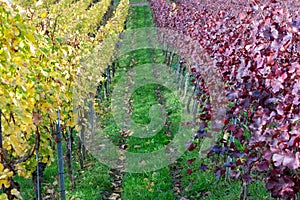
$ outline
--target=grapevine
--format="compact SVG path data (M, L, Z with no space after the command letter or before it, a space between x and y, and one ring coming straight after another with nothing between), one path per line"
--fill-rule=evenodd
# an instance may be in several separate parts
M0 73L1 77L0 98L1 121L2 125L3 145L1 149L1 163L0 167L1 179L5 193L1 197L10 199L20 198L19 187L13 180L13 176L17 174L24 177L29 177L36 168L35 151L35 146L39 145L39 162L50 164L53 158L54 139L53 141L54 127L57 116L56 111L61 109L62 130L75 126L73 111L73 96L72 89L75 84L74 78L77 74L81 64L80 60L88 57L86 53L90 51L102 41L94 42L87 36L88 31L95 30L111 1L105 1L94 4L88 11L86 16L83 11L89 7L90 2L82 1L72 4L72 8L77 9L81 17L87 20L97 16L89 26L85 25L82 32L76 32L77 26L72 22L79 20L74 16L67 16L72 12L60 12L68 10L71 1L65 0L55 4L45 4L35 3L33 7L26 10L19 6L0 3L2 20L1 27L1 66ZM122 1L110 23L115 25L116 30L106 30L115 33L121 33L128 11L129 1ZM99 72L103 71L110 62L108 57L99 67ZM115 48L111 49L106 56L112 56ZM100 82L101 73L94 82ZM58 36L69 35L66 39ZM79 41L80 35L82 33L83 39ZM69 22L71 27L66 26Z
M215 169L217 177L225 173L225 168L231 168L231 177L242 179L244 183L250 182L255 178L254 174L266 174L265 179L267 188L271 193L273 197L280 197L286 199L296 199L299 191L299 170L300 166L299 143L299 73L299 13L295 9L291 9L281 1L251 1L249 5L234 12L226 12L220 9L212 10L210 3L194 2L192 7L189 1L178 1L178 5L168 3L163 0L150 1L155 17L156 23L160 26L180 31L192 37L199 42L216 61L223 78L227 85L228 99L233 103L227 113L224 129L226 135L231 131L235 139L230 142L226 138L213 148L209 156L214 153L228 155L235 159L231 162L222 164ZM202 121L209 121L209 114L199 115ZM206 130L200 127L199 137L205 137ZM238 124L232 124L234 118L238 119ZM236 8L230 3L231 8ZM197 71L197 67L193 71Z

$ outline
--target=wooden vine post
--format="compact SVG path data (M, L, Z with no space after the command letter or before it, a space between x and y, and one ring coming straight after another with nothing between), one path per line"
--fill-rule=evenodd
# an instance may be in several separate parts
M61 200L66 200L65 190L64 173L64 162L63 157L62 140L62 135L60 125L60 110L58 110L58 116L56 126L56 139L58 155L58 166L59 178L60 190Z

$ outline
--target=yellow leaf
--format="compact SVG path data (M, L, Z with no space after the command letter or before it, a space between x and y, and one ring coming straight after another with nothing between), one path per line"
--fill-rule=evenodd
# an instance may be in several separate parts
M43 19L47 17L47 12L45 12L41 14L41 18L43 18Z
M22 58L18 57L14 57L13 60L14 63L20 66L22 66L24 62Z
M10 135L10 140L13 147L18 155L23 155L23 151L22 144L21 146L19 139L21 138L18 138L14 135Z
M27 116L24 116L23 121L25 124L29 124L28 125L33 123L32 116L28 115L26 115Z
M6 169L2 172L7 173L5 174L9 177L13 176L13 172L11 171L8 170L10 169Z
M52 106L50 103L46 102L42 104L42 108L46 109L47 110L53 107Z
M0 200L8 200L8 198L6 194L1 194L0 196Z
M0 164L0 172L3 172L4 168L3 164L1 162Z
M48 163L48 158L47 157L43 157L42 162L44 163Z
M22 196L21 196L19 191L15 189L12 189L11 192L11 194L15 196L20 199L23 199Z

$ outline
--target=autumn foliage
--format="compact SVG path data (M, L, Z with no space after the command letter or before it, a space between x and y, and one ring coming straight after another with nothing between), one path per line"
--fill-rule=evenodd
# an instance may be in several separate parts
M281 197L285 199L296 199L300 188L300 110L300 21L298 7L294 5L290 5L283 1L252 1L247 4L240 2L218 2L178 0L176 4L169 3L164 0L151 0L150 3L155 17L155 21L158 26L179 31L197 40L210 56L217 61L217 66L225 84L228 99L231 103L225 119L224 131L232 133L234 141L221 141L216 147L212 148L211 153L228 155L234 160L216 168L216 174L221 175L225 173L225 168L231 167L231 176L250 183L259 173L265 178L266 186L271 193L273 197ZM201 120L209 121L209 114L199 116ZM235 118L237 123L232 124ZM206 135L200 133L202 138Z

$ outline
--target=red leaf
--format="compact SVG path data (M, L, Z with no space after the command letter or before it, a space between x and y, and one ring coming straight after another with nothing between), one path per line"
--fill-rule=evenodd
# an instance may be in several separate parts
M191 151L195 149L195 145L191 142L187 142L185 146L186 146L187 150Z
M189 165L195 161L195 158L187 160L187 164Z
M236 124L232 124L228 126L227 130L230 131L235 132L236 130Z

